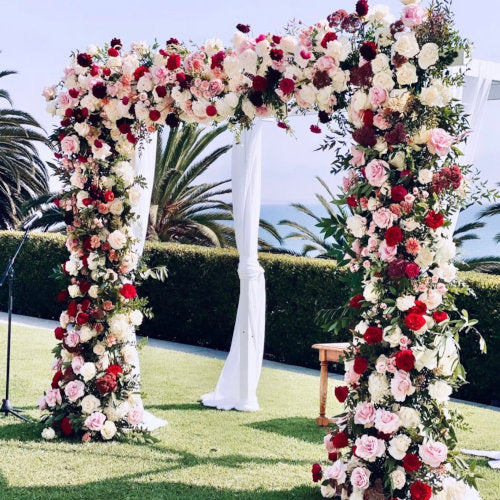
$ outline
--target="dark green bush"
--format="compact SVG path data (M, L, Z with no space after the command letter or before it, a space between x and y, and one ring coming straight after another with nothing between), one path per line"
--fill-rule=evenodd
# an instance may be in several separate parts
M236 251L172 244L147 244L146 257L150 266L164 265L168 266L169 278L163 283L151 280L142 285L140 294L149 298L155 317L143 325L142 332L152 337L226 350L230 347L237 305L239 289ZM318 310L338 306L346 300L346 292L335 265L328 261L279 255L263 254L260 259L266 275L267 311L265 358L304 366L318 367L317 353L310 348L313 343L339 340L320 330L315 324L315 316ZM480 355L476 337L472 335L462 338L462 359L471 382L460 390L457 396L476 401L488 402L500 399L496 375L499 369L498 356L500 349L500 278L476 273L463 273L462 276L474 290L475 295L460 296L457 301L458 306L469 310L470 315L479 319L478 327L488 343L488 355ZM58 318L61 308L54 300L59 288L50 276L53 268L64 260L67 254L62 235L32 234L17 261L14 310L18 313L47 318ZM0 270L4 268L8 257L19 240L21 233L0 232ZM6 288L0 290L0 308L6 310Z

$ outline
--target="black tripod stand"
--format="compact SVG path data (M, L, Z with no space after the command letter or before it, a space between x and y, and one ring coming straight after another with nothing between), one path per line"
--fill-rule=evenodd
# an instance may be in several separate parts
M29 226L25 231L25 232L16 250L10 259L4 272L0 280L0 287L4 285L7 278L8 280L8 319L7 342L6 380L5 398L2 401L2 405L0 409L0 413L4 413L6 417L10 414L28 423L28 419L18 413L22 410L15 409L9 399L10 371L11 332L11 321L13 301L14 264L18 254L26 240L29 233Z

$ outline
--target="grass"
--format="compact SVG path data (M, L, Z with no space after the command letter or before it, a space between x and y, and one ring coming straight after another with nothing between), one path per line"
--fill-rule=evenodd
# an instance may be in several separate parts
M147 347L141 351L143 389L147 392L145 404L148 409L169 422L168 426L156 431L159 443L152 445L112 443L43 442L38 424L22 424L13 418L0 416L0 499L102 499L106 498L133 499L139 498L158 499L301 499L320 498L319 490L310 480L311 463L325 459L322 443L324 432L314 423L318 402L318 377L268 368L263 370L259 392L261 411L254 413L224 412L205 408L198 403L200 395L213 389L222 365L221 361L188 354ZM14 331L11 400L33 419L38 418L36 400L50 382L52 334L48 331L17 327ZM468 448L500 449L500 412L467 405L457 405L471 424L473 432L460 434L461 445ZM480 486L484 500L499 498L500 471L489 470L486 459L479 459L479 470L485 477ZM0 384L4 379L3 363L6 327L0 324L1 359ZM329 413L333 414L340 409L330 396Z

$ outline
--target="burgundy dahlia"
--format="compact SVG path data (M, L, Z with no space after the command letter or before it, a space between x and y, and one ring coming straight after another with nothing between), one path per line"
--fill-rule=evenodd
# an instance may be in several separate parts
M239 23L236 27L240 32L245 33L249 33L250 31L250 25L246 24Z
M355 131L353 134L353 138L356 142L362 146L369 147L373 147L377 144L377 139L374 126L363 126Z
M374 60L377 54L377 48L376 44L372 41L368 41L363 43L360 49L360 53L365 60L369 61Z
M92 58L89 54L85 53L79 53L77 57L77 62L80 66L85 67L89 67L92 63Z
M356 4L356 12L358 16L363 17L367 15L369 8L367 0L358 0Z

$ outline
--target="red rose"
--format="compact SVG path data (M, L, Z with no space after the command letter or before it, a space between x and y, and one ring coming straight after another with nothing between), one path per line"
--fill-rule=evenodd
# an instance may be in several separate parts
M419 300L415 300L414 305L413 307L408 310L407 314L413 313L422 315L426 313L427 311L427 305L423 302Z
M245 33L249 33L250 29L250 26L245 24L240 23L236 25L236 27L240 32Z
M383 338L383 331L380 327L374 326L369 326L366 330L363 336L364 339L367 344L372 345L381 342Z
M127 141L132 144L136 144L137 143L137 139L131 132L127 133Z
M54 332L55 336L56 339L60 341L61 340L64 338L64 333L66 333L66 329L63 328L59 326L60 327L55 328Z
M347 399L349 391L349 388L346 386L337 386L334 391L336 397L340 403L342 403Z
M81 309L82 311L86 311L90 306L91 305L91 301L87 298L88 299L84 299L81 303Z
M73 89L69 89L68 94L69 92L70 97L75 98L77 98L79 94L79 90L75 88L71 88Z
M293 92L295 87L295 83L292 79L288 78L283 78L280 82L279 87L284 94L289 94Z
M64 417L61 421L60 425L62 433L67 436L71 435L73 433L73 429L69 418L68 417Z
M368 110L368 109L363 111L363 123L365 126L369 126L373 125L374 116L374 112L372 110Z
M287 130L290 127L287 124L281 121L279 121L278 123L277 121L277 126L280 128Z
M321 480L322 476L322 470L321 465L320 465L316 463L312 465L312 479L314 482L318 482Z
M435 323L440 323L448 319L449 317L447 313L443 311L434 311L432 315L434 320L437 322Z
M153 110L150 110L149 115L150 120L154 122L159 120L161 116L161 112L155 109L151 109Z
M268 85L268 81L265 77L258 75L256 75L253 79L252 84L252 88L256 91L261 91L261 92L266 90Z
M113 47L112 47L108 49L108 55L111 57L115 57L119 56L119 54L118 50Z
M166 96L167 91L165 86L162 85L158 85L155 89L158 96L158 97L162 98Z
M372 41L368 41L363 43L360 49L360 53L365 60L368 61L374 60L377 54L377 48L376 44Z
M315 125L311 125L310 127L310 131L313 133L317 134L321 133L321 128L319 126Z
M391 196L392 200L396 202L400 202L404 200L405 197L408 193L407 189L403 186L401 185L397 185L392 187L391 192Z
M171 54L168 58L167 63L166 65L169 70L172 71L180 67L181 63L181 60L180 55L176 54Z
M403 370L407 372L411 371L414 367L415 363L415 358L413 352L409 349L404 349L406 350L401 350L397 352L395 357L396 361L396 366L399 370Z
M327 32L324 36L321 42L321 46L325 49L327 49L327 46L328 42L337 40L338 37L337 36L334 32Z
M68 304L67 313L70 317L75 317L77 312L77 304L75 301L72 301Z
M58 388L59 386L59 380L60 382L63 378L63 374L61 370L58 370L54 375L51 383L51 387L54 389Z
M436 229L440 227L444 224L444 218L442 214L441 213L437 213L432 210L429 212L425 218L425 222L428 227L432 229Z
M207 116L212 117L217 115L217 110L215 106L213 105L208 105L206 108L206 112Z
M77 57L77 62L80 66L85 67L89 67L92 63L92 58L89 54L85 53L79 53Z
M91 69L90 74L91 76L95 76L99 75L100 70L98 66L97 65L93 65Z
M110 76L111 72L111 69L106 67L104 68L103 69L103 74L106 76Z
M405 268L405 273L408 278L414 278L418 276L420 272L420 269L418 265L414 263L408 263Z
M337 449L341 449L348 446L348 437L346 433L344 432L337 432L339 433L335 434L332 440L333 446Z
M122 367L119 365L117 364L113 364L109 366L106 371L109 374L111 374L116 377L121 373L123 372Z
M89 316L87 313L81 312L80 312L77 317L76 320L77 320L77 324L82 325L87 324L88 322Z
M331 461L335 462L338 459L339 455L337 452L330 452L328 455L328 459Z
M80 292L83 294L87 293L89 290L91 286L90 282L86 281L80 281L79 286Z
M108 373L101 377L96 380L96 387L100 395L104 395L116 391L117 385L116 379L115 375L111 374L112 373Z
M367 14L369 9L367 0L359 0L356 4L356 12L358 16L363 17Z
M271 59L275 61L281 61L283 58L283 50L274 48L272 49L271 49L269 54Z
M145 74L149 72L149 69L145 66L140 66L134 70L134 77L137 81L138 80Z
M368 367L368 360L365 358L361 356L357 356L354 361L353 368L354 372L360 375L364 373Z
M403 241L403 235L402 231L399 226L391 226L393 227L388 228L385 233L385 240L388 246L393 246L397 245Z
M138 296L137 295L136 289L134 285L129 283L127 283L122 286L120 290L120 294L125 298L128 299L132 299Z
M416 454L407 453L403 459L403 466L405 470L405 471L410 472L417 471L421 466L421 462L419 458Z
M362 294L358 294L356 295L350 299L349 306L353 308L360 309L362 308L361 303L364 299L364 297Z
M106 192L105 190L104 197L105 201L108 202L113 201L115 197L113 191L109 190L107 190Z
M420 330L426 324L426 320L425 319L422 315L414 313L409 313L405 318L405 323L407 327L411 330L416 331Z
M64 302L68 300L69 296L69 294L67 290L62 290L58 293L57 297L57 301L60 302Z
M357 207L358 203L355 196L353 195L349 195L346 200L348 205L348 206L353 207Z
M99 99L103 99L106 97L107 93L107 89L105 83L101 82L98 82L93 86L91 91L93 96Z
M222 70L223 68L223 62L226 56L225 52L224 51L220 51L215 54L211 56L211 69L213 69L218 68Z
M411 499L414 500L429 500L432 495L432 490L430 486L423 482L419 481L415 481L410 487Z

